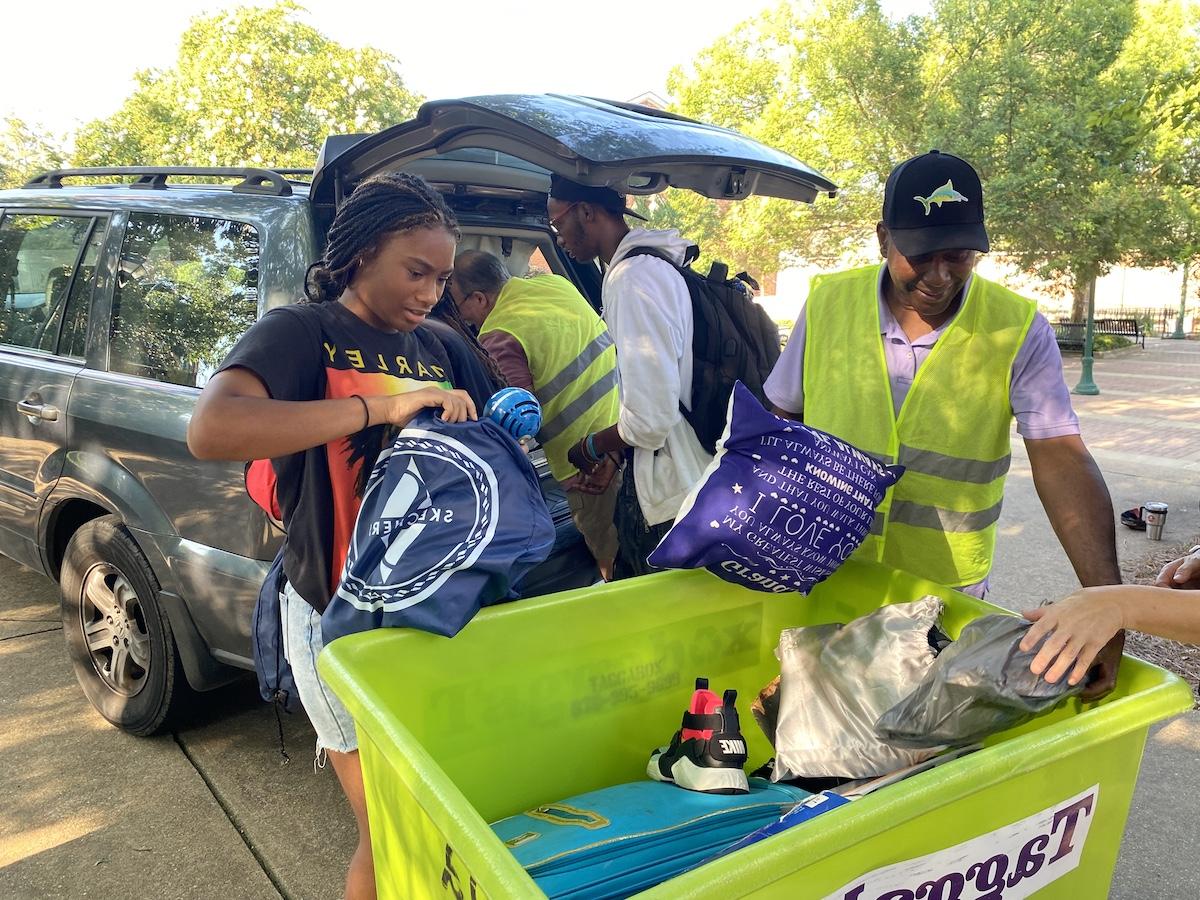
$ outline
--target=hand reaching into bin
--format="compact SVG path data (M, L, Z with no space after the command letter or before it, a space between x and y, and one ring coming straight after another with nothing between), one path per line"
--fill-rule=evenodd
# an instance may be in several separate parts
M1155 586L1174 589L1200 589L1200 543L1191 548L1188 554L1167 564L1156 577Z
M1200 644L1200 596L1177 592L1174 588L1200 589L1200 544L1187 554L1164 567L1155 586L1115 585L1084 588L1049 606L1024 612L1025 617L1034 623L1020 645L1023 650L1032 650L1045 637L1044 642L1029 668L1053 684L1066 675L1070 684L1078 684L1104 648L1124 629L1133 629L1171 639Z

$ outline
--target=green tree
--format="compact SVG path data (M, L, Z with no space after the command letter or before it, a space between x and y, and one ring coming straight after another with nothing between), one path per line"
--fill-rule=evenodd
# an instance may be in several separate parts
M820 198L811 206L782 201L756 199L723 207L715 219L706 213L679 219L684 228L715 224L716 235L706 235L730 263L756 271L774 271L782 259L833 260L858 249L878 217L883 179L896 159L917 151L923 88L919 76L923 23L918 18L895 22L884 14L877 0L826 0L813 4L786 3L743 24L701 53L688 71L677 67L667 82L681 113L736 129L803 160L841 185L837 202Z
M935 0L931 14L893 21L875 0L814 0L788 3L743 24L700 54L690 70L675 69L669 83L680 112L740 130L813 165L841 186L839 201L804 205L758 200L707 211L696 203L668 203L658 213L713 245L733 264L768 270L791 257L829 262L870 245L870 233L878 217L884 178L897 161L935 146L964 156L979 168L987 189L988 220L994 247L1032 273L1055 280L1083 299L1094 278L1119 261L1178 259L1194 235L1197 137L1200 109L1194 1L1185 0L1063 0L1050 9L1040 0Z
M930 66L940 64L950 71L928 121L932 139L970 159L978 167L987 189L987 215L996 248L1027 270L1073 290L1077 314L1095 278L1122 259L1138 238L1137 200L1128 190L1138 150L1131 123L1121 120L1099 121L1094 113L1113 103L1126 86L1118 71L1121 54L1137 20L1136 0L1064 0L1049 11L1040 0L941 0L935 4L928 53Z
M1180 304L1184 308L1200 286L1193 281L1189 292L1189 272L1200 258L1200 6L1175 0L1159 0L1144 5L1138 24L1121 59L1127 88L1120 102L1097 116L1102 120L1114 119L1126 122L1134 134L1137 166L1133 187L1148 213L1139 217L1143 233L1132 259L1142 265L1178 266L1182 274ZM1162 298L1166 306L1171 298Z
M39 126L29 124L17 117L7 117L0 124L0 188L16 187L22 185L39 172L63 166L64 156L60 139L56 136L47 133Z
M182 37L178 58L173 68L138 72L136 89L113 116L87 124L78 136L76 159L81 164L267 165L285 167L311 167L324 138L331 133L375 131L410 118L422 98L405 88L394 57L374 49L351 49L338 44L300 20L302 8L286 0L268 8L246 7L194 19Z

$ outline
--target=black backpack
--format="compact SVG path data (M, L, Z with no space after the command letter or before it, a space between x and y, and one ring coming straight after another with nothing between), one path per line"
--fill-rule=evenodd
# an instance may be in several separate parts
M657 248L635 247L624 258L643 255L656 257L670 263L686 282L691 300L694 324L693 341L692 410L680 405L681 411L706 450L711 453L725 429L729 399L735 383L741 381L762 403L767 404L763 386L781 353L778 328L762 307L753 301L751 291L759 285L744 272L729 279L726 264L714 262L706 277L689 267L699 254L699 247L689 246L682 267Z

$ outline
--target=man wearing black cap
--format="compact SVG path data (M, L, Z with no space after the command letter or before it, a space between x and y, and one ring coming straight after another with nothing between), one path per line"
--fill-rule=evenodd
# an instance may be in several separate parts
M680 403L691 409L693 319L690 295L682 277L669 261L650 255L630 255L635 248L649 247L680 265L690 244L674 230L629 229L624 217L642 218L627 207L624 197L609 187L583 185L557 176L552 181L548 208L549 222L564 250L581 263L599 259L605 267L602 285L603 316L616 346L620 407L615 424L584 436L567 454L571 463L594 478L601 476L610 455L630 459L618 494L615 518L619 543L614 574L619 578L652 572L645 559L666 533L691 487L699 480L711 459L680 412Z
M909 571L980 597L986 592L1010 455L1010 429L1013 417L1024 440L1039 498L1083 586L1120 583L1111 501L1101 473L1081 439L1053 331L1031 301L973 273L979 254L989 251L979 176L961 158L934 150L901 163L888 177L877 235L885 263L814 278L800 320L764 390L778 412L834 434L885 461L903 464L907 472L885 499L858 557ZM1108 654L1108 674L1114 674L1120 641Z

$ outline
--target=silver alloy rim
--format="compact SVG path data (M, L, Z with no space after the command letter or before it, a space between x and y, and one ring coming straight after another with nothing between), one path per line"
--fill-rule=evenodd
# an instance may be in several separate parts
M93 666L103 682L114 692L126 696L133 696L143 687L149 674L150 660L150 638L146 629L145 616L135 590L124 575L109 563L97 563L87 573L83 582L80 610L82 630Z

